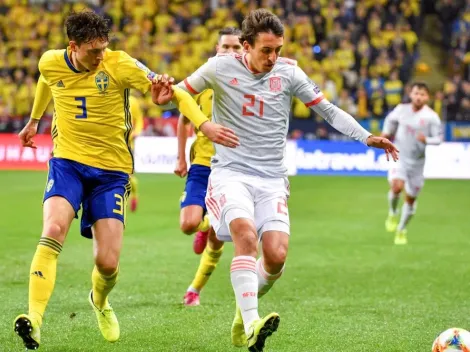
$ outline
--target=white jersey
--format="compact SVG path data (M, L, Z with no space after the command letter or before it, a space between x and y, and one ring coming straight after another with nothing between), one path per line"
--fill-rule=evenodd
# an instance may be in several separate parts
M213 89L213 121L234 130L240 139L240 146L233 149L215 144L216 153L212 160L212 168L226 168L247 174L271 178L285 177L288 173L284 161L292 98L296 96L324 118L334 127L341 132L364 143L370 134L359 125L355 119L327 101L320 90L297 65L294 60L279 58L269 73L257 73L250 69L245 55L231 54L222 54L212 58L192 75L177 85L192 94L197 94L208 88Z
M384 122L383 133L387 135L396 137L394 141L400 153L400 162L405 168L424 167L425 159L425 149L427 144L439 144L441 141L441 125L439 116L427 105L423 106L420 110L416 111L413 110L412 104L399 104L386 118ZM420 132L426 136L426 143L418 141L417 136Z

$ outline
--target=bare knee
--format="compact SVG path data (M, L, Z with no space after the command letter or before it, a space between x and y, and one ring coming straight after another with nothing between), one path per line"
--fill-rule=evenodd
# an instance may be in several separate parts
M277 273L281 271L286 261L288 250L288 244L289 236L285 233L280 232L276 231L268 231L263 234L263 240L262 244L263 248L263 262L266 270L270 273Z
M280 271L284 265L286 261L287 255L287 247L285 246L281 246L275 251L269 251L268 253L264 252L263 257L264 264L266 269L271 273L276 273Z
M68 226L64 225L62 225L58 222L48 222L44 224L42 236L45 237L49 237L61 243L63 243L67 234Z
M188 217L189 218L184 218L180 220L180 228L183 233L187 235L189 235L193 234L196 230L201 220L200 219Z
M403 183L401 182L393 182L391 188L392 192L396 195L398 195L402 192L403 188Z
M102 256L97 256L95 259L95 264L100 274L107 276L114 274L117 271L119 263L119 259L117 257L107 256L106 257Z
M256 230L254 224L249 220L243 218L239 218L234 220L230 224L230 229L232 236L235 248L235 255L238 256L242 255L247 256L251 256L256 257L258 252L258 239Z

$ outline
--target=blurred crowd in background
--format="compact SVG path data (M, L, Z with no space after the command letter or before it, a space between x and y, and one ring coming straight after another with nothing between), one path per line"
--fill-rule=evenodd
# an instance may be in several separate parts
M79 11L88 7L108 17L112 31L110 48L125 51L145 64L155 72L167 72L180 82L214 54L218 29L228 26L240 27L243 18L250 10L260 7L270 9L282 19L285 25L285 45L281 55L297 60L299 65L322 90L328 99L360 120L374 121L377 127L388 112L400 103L408 101L409 84L417 71L426 71L419 50L425 13L435 13L439 20L439 28L434 28L446 55L445 75L439 88L433 91L431 105L444 121L470 120L470 1L449 0L312 0L123 0L81 2L26 0L0 0L0 132L18 132L30 116L38 74L37 63L44 50L64 48L67 44L62 22L70 10ZM294 98L291 123L291 138L331 138L331 130L298 100ZM138 97L146 118L145 135L172 135L175 130L166 127L165 121L176 112L163 112L146 97ZM53 107L51 103L41 126L41 132L48 133Z

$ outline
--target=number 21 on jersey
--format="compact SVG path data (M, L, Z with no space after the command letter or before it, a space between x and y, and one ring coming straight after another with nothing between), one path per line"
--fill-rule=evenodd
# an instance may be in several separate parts
M245 116L256 116L262 118L264 114L264 101L262 96L245 94L244 97L244 102L242 111L242 115Z

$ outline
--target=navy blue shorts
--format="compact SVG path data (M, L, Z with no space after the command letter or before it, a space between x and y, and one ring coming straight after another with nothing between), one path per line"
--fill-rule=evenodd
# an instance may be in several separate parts
M78 213L81 205L83 209L81 216L81 235L88 238L92 238L92 233L91 228L98 219L115 218L125 223L126 204L130 189L129 178L128 174L122 172L105 170L85 165L71 160L59 158L51 158L49 162L49 169L47 182L43 202L49 198L55 196L59 196L65 198L72 206L78 219Z
M188 174L186 182L185 189L181 198L180 205L181 208L192 205L198 205L202 207L206 211L205 199L207 190L209 176L211 171L210 167L205 166L196 164L192 164L190 168Z

